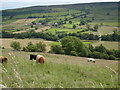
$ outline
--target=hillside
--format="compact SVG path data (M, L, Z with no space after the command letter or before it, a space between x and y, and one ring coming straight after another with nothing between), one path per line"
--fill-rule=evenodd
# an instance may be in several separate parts
M4 25L1 25L2 29L3 32L18 33L34 31L37 32L49 33L54 35L56 36L60 36L60 34L63 34L62 36L64 36L64 34L73 34L73 33L82 34L86 33L89 34L99 35L99 36L108 34L112 34L114 30L118 30L118 3L116 2L104 2L102 3L92 3L80 4L62 5L44 6L37 6L24 8L3 10L2 13L2 24ZM93 40L98 40L98 38L97 38ZM86 38L85 38L83 39L88 39Z
M118 88L118 62L116 61L108 60L96 59L96 63L89 62L88 63L86 58L82 57L69 56L65 55L60 55L45 53L25 52L19 51L15 51L8 49L4 49L2 54L8 57L8 62L3 64L3 65L0 64L2 68L2 79L1 84L5 85L6 87L15 88ZM38 64L34 61L29 60L29 55L30 53L35 54L40 54L44 55L46 59L44 65L40 64Z
M118 16L118 2L104 2L102 3L91 3L81 4L61 5L45 6L37 6L25 8L16 9L4 10L2 12L3 22L10 19L14 19L29 18L33 18L46 17L44 16L48 17L69 16L71 14L80 14L78 13L83 12L87 14L88 14L89 17L94 17L94 22L117 22Z
M119 25L118 24L118 2L103 2L101 3L89 3L77 4L63 5L41 6L37 6L29 7L25 8L11 9L0 11L0 14L2 11L2 23L0 26L2 28L2 32L0 34L0 42L1 40L0 46L1 56L5 56L9 59L6 63L0 64L2 68L0 74L1 75L0 86L3 85L7 87L14 88L119 88L118 81L118 72L119 74L118 66L118 62L120 59L120 51L118 47L120 32L118 29ZM37 63L34 59L33 61L29 60L29 54L39 54L45 56L45 63L43 64ZM95 58L95 63L87 61L87 58Z

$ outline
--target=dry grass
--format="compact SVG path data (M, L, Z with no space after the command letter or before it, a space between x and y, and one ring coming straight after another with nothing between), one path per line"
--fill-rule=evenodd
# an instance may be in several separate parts
M117 27L107 26L103 26L98 29L98 33L99 35L112 34L114 29L119 29Z
M98 41L92 44L95 48L95 46L99 46L101 44L107 48L107 49L111 49L112 50L113 49L118 50L119 49L118 46L118 42L106 41Z
M16 25L24 25L32 23L30 22L37 20L35 19L21 19L19 20L18 20L12 23L4 25L1 26L3 27Z
M5 48L12 48L10 46L11 42L15 41L20 42L21 46L22 47L26 46L28 43L29 42L33 42L31 43L35 44L41 41L42 41L48 46L46 48L48 52L50 49L50 44L54 42L50 41L49 41L41 39L0 39L1 42L2 40L2 45L0 46L3 46Z
M65 55L59 55L55 54L43 53L33 52L31 53L37 54L41 54L45 56L46 60L44 65L34 63L36 62L34 61L30 61L29 59L29 55L31 52L27 52L17 51L13 51L8 49L4 49L3 51L3 55L6 55L9 59L8 63L6 64L4 64L3 71L3 78L2 85L4 85L8 87L12 87L17 88L21 87L26 88L51 88L75 88L75 87L82 88L114 88L118 87L117 83L118 77L117 79L118 73L118 63L117 61L98 59L96 59L96 63L88 62L87 62L86 58L82 57L69 56Z
M52 28L48 26L46 27L45 27L35 30L37 32L44 32L42 31Z

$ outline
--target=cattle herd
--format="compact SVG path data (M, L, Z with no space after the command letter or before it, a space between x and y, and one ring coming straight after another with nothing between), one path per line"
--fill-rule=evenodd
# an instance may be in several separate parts
M44 64L45 60L44 56L42 55L38 55L30 54L30 60L36 60L36 63L39 63ZM8 58L4 56L0 56L0 63L7 62L8 59L6 59ZM95 59L91 58L87 58L88 63L89 62L91 62L95 63Z

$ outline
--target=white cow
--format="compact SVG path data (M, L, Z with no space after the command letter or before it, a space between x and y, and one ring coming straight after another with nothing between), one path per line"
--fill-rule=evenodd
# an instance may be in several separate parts
M87 59L88 62L93 61L91 62L95 63L95 59L93 58L87 58Z

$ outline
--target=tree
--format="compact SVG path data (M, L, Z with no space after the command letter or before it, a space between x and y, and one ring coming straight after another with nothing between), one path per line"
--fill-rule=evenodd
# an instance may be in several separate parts
M32 42L29 42L27 46L28 47L24 47L23 50L33 52L35 52L37 48L35 46Z
M67 36L61 39L61 41L62 47L65 53L65 54L69 55L73 55L73 54L77 56L87 56L88 52L87 46L86 48L79 38L72 36Z
M98 24L95 24L93 28L94 28L94 31L97 31L98 29Z
M70 24L72 24L72 21L69 21Z
M20 50L21 48L20 43L15 41L13 42L12 42L10 46L15 50Z
M23 47L23 51L38 52L42 52L46 51L46 45L42 42L41 42L34 44L31 42L30 41L26 47Z
M77 28L76 27L76 25L73 25L73 29Z
M36 24L33 20L32 24L35 25Z
M38 52L42 52L46 51L46 44L45 44L41 41L35 45L37 49L36 51Z
M63 54L64 52L64 51L60 45L52 45L51 47L51 51L50 52L57 54Z
M115 60L115 56L111 55L109 57L110 60Z
M92 52L94 52L94 47L90 44L89 46L89 50Z
M85 25L86 22L82 19L80 21L80 26L83 25Z
M95 51L99 52L106 53L106 48L101 44L100 46L96 46L95 49Z
M31 25L31 28L33 28L33 25Z
M87 22L86 26L88 30L90 30L90 26Z
M103 26L103 23L100 23L100 26Z
M105 14L108 15L110 15L110 13Z
M39 29L37 28L39 27L35 27L35 30Z

